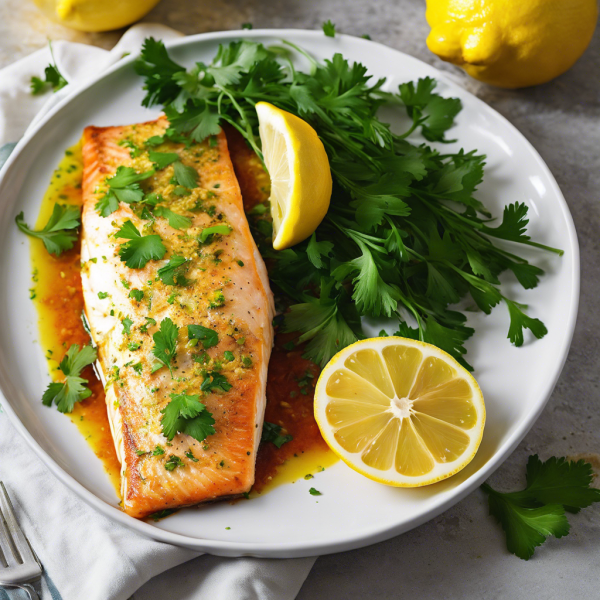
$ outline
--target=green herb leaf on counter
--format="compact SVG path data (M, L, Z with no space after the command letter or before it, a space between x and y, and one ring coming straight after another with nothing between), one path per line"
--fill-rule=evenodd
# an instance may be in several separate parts
M272 442L277 448L281 448L282 445L292 440L294 438L289 434L281 435L282 427L276 424L270 423L265 421L263 425L261 440L261 442Z
M122 224L119 230L115 233L115 237L130 240L120 245L119 252L120 257L127 267L137 269L142 268L151 260L159 260L163 258L166 250L159 235L152 235L142 236L133 223L129 219Z
M191 324L187 326L188 332L188 339L201 341L204 349L208 349L217 345L219 340L217 332L213 330L197 324Z
M47 251L51 254L59 256L64 252L73 248L74 244L77 239L77 230L80 225L80 211L78 207L74 206L55 204L51 215L46 225L40 230L31 230L24 221L24 217L23 212L19 213L15 220L19 230L29 236L42 240Z
M160 322L159 330L153 334L154 345L152 349L153 355L158 359L160 366L166 366L173 376L172 367L172 363L176 355L179 328L173 322L170 318L167 317Z
M277 107L297 115L315 128L326 149L334 182L329 211L313 237L291 248L275 253L271 241L272 227L266 215L249 214L251 227L263 257L269 261L271 285L290 310L285 312L284 330L301 332L300 342L306 342L304 356L323 365L338 351L364 336L361 317L397 318L399 332L442 347L467 368L465 342L473 333L463 312L450 307L470 293L479 308L487 313L504 300L512 317L509 338L516 346L524 342L523 327L538 338L546 333L540 321L527 317L520 305L502 295L499 274L509 269L525 289L534 288L543 272L526 260L494 244L498 238L561 253L531 241L526 233L527 207L519 202L506 207L501 225L490 224L491 214L475 196L484 174L485 156L472 152L439 150L411 139L419 133L429 142L443 143L461 108L460 99L438 95L435 80L428 77L399 85L396 91L384 91L385 79L373 80L363 65L347 61L340 53L325 61L314 60L308 52L286 41L272 49L246 39L221 46L211 64L198 63L188 71L172 61L162 43L148 38L135 68L145 79L145 106L161 104L174 131L198 142L215 133L224 122L234 126L262 160L255 103L266 99ZM381 107L400 107L409 117L403 133L397 133L377 117ZM309 62L308 73L291 67L289 60L295 52ZM330 21L323 26L326 33L335 33Z
M500 523L506 534L508 550L526 561L533 555L536 547L541 545L551 535L559 538L568 534L570 529L565 512L575 513L595 502L600 502L600 490L589 486L594 478L591 465L582 460L575 462L569 461L565 458L553 457L542 463L536 454L529 457L526 476L527 484L526 488L519 492L502 493L495 490L486 483L481 486L488 495L489 511Z
M78 344L72 344L59 364L59 368L65 377L64 383L56 382L50 383L43 395L42 402L45 406L51 406L54 402L61 413L69 413L73 410L75 403L91 396L92 392L86 385L88 381L80 377L81 371L97 359L97 351L92 346L85 346L80 350Z
M170 394L171 400L161 412L163 416L161 417L162 431L163 435L171 442L177 433L182 433L190 436L199 441L205 440L209 435L213 435L215 432L214 426L215 422L210 412L208 412L204 404L200 402L198 395L177 394Z

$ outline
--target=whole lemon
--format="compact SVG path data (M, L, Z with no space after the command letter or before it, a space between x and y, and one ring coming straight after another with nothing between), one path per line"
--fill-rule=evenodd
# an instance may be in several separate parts
M460 66L475 79L504 88L515 88L536 85L549 81L568 70L584 52L592 37L598 17L598 0L427 0L426 18L432 29L426 41L430 50L444 60Z
M40 7L47 17L64 25L81 31L90 32L106 31L120 28L131 24L143 17L157 4L160 0L34 0L35 4Z

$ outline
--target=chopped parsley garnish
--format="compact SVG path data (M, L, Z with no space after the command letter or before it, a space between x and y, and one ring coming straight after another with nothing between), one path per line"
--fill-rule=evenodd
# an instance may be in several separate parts
M213 426L215 423L211 413L207 411L205 405L199 401L199 395L191 395L170 393L171 400L161 412L162 416L161 421L163 435L171 442L177 433L188 435L199 441L203 441L207 437L214 434L215 430Z
M170 318L167 317L161 321L159 330L153 334L154 345L152 349L152 353L158 360L161 366L166 366L173 375L171 364L176 355L177 343L179 328L174 324Z
M276 424L267 422L265 421L263 425L261 440L261 442L272 442L277 448L281 448L282 445L286 443L291 441L294 437L289 434L281 435L282 427Z
M147 179L154 174L154 169L143 173L138 173L131 167L119 166L113 176L105 180L108 188L103 197L96 203L95 207L101 216L107 217L118 209L120 202L128 203L141 202L145 194L140 187L139 182Z
M204 380L201 386L200 390L207 393L211 392L218 391L226 392L230 390L232 386L227 380L225 376L215 371L213 371L204 374Z
M185 463L183 462L181 458L175 455L170 455L166 462L165 462L164 466L167 471L172 471L178 467L185 467Z
M209 328L207 328L201 325L193 324L187 325L188 333L188 339L201 341L204 349L207 349L217 345L219 340L217 332Z
M140 155L142 151L131 139L125 139L118 142L118 145L124 147L129 148L130 158L134 158Z
M171 227L178 230L182 230L186 229L190 227L192 223L191 219L175 212L170 209L163 206L156 206L153 210L153 214L156 216L166 218L168 222Z
M168 153L158 152L150 150L149 153L149 160L154 164L156 169L160 170L165 168L174 162L179 160L179 155L176 153Z
M398 335L432 343L451 354L467 368L465 341L474 333L454 304L469 295L486 314L499 304L507 305L511 322L509 338L516 346L524 342L523 327L541 338L546 328L503 294L499 274L509 269L526 289L536 286L542 270L493 243L498 238L561 253L531 241L524 231L527 225L527 206L517 203L507 206L500 226L490 224L491 214L477 197L477 187L482 183L485 157L475 151L438 151L426 143L408 141L410 136L420 133L428 142L443 142L461 108L461 100L437 95L435 79L427 77L386 90L384 79L373 79L362 64L352 63L339 54L321 62L308 57L308 53L287 42L310 62L310 72L295 69L276 51L249 40L235 41L221 47L212 63L196 63L189 71L172 60L161 42L147 38L135 69L145 78L144 106L162 105L173 130L198 142L216 135L224 122L233 124L261 159L255 106L268 88L271 103L312 123L327 149L334 185L330 208L311 241L307 240L287 250L270 255L270 277L276 289L283 290L292 303L285 313L284 330L300 333L299 343L305 342L304 356L324 366L337 351L366 336L361 317L399 319ZM384 105L403 108L413 123L403 132L395 132L377 116ZM271 245L272 225L258 214L250 223L260 247L267 250ZM323 31L333 36L334 24L327 22Z
M160 456L165 454L165 452L161 445L157 445L153 451L152 450L152 455L155 456Z
M137 341L133 341L128 343L128 350L133 352L138 350L141 347L142 343L142 342Z
M98 292L98 298L101 299L106 299L109 295L109 293L107 292Z
M178 184L186 188L191 189L195 188L197 185L198 175L197 171L193 167L184 165L180 161L174 162L174 175L176 179Z
M225 351L224 353L224 357L227 361L231 362L235 360L235 355L230 351Z
M314 488L315 487L311 487L309 490L309 493L314 496L318 496L322 495L322 493Z
M242 365L244 368L248 368L252 366L253 362L251 358L246 356L245 356L243 357L242 358Z
M326 36L329 37L335 37L336 29L335 24L332 23L331 20L327 20L329 21L324 22L322 26L323 31Z
M121 320L123 327L122 333L125 335L130 335L131 331L131 326L133 325L133 321L129 317L125 317L125 318Z
M591 465L582 460L570 463L567 459L553 457L544 462L540 461L537 455L529 456L526 475L527 487L522 491L506 493L497 492L486 483L481 486L488 495L489 513L498 520L505 532L508 550L526 561L533 555L536 547L541 545L550 534L558 538L568 535L570 528L565 512L576 513L595 502L600 502L600 490L590 487L593 479L593 473Z
M226 225L216 225L204 229L199 236L199 241L202 243L211 243L214 235L227 235L231 233L232 229Z
M213 297L209 302L209 308L213 309L218 308L224 305L225 303L225 298L223 293L222 290L216 290L218 291L214 292Z
M156 320L150 317L145 317L146 321L145 325L140 326L140 332L145 333L147 333L148 326L152 326L156 325Z
M66 205L55 204L51 216L42 230L31 230L24 221L23 211L19 213L15 220L20 231L30 236L42 240L47 251L51 254L59 256L64 252L73 248L74 244L77 239L77 230L80 224L80 212L78 207Z
M184 287L189 285L193 282L185 277L185 272L189 266L190 261L179 255L173 255L167 264L158 269L157 273L163 283L167 285L178 286Z
M56 382L50 383L43 395L42 402L45 406L51 406L54 402L61 413L69 413L73 410L75 403L91 396L92 392L86 385L88 381L80 377L81 371L97 359L97 351L92 346L85 346L80 350L78 345L74 344L69 348L58 367L65 377L64 383Z
M199 458L198 460L193 454L191 450L186 452L185 451L185 456L194 462L199 462Z
M138 302L142 302L140 301L143 300L144 296L144 292L142 290L136 289L132 289L129 294L129 298L131 298Z
M134 225L131 220L127 220L115 234L116 238L128 239L128 242L121 244L119 251L119 255L122 261L130 268L142 268L151 260L159 260L163 258L166 250L159 235L150 235L142 236Z

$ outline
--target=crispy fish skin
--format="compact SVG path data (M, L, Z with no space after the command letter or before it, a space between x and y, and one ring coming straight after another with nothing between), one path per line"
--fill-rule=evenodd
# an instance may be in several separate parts
M94 341L98 347L100 371L106 385L107 409L117 452L122 466L122 499L124 511L138 519L161 510L192 505L248 492L254 481L254 469L264 415L267 368L273 340L273 302L265 267L250 233L224 133L191 147L167 141L151 149L161 152L178 153L181 163L198 171L198 187L184 191L174 180L174 165L168 165L140 184L145 192L161 194L160 205L190 219L190 226L175 230L164 217L146 218L136 206L121 202L117 211L103 218L94 207L106 191L106 178L112 176L119 166L129 166L141 173L153 168L143 144L150 136L162 136L168 125L164 117L153 122L121 127L89 127L85 129L83 148L82 279L86 314ZM197 394L215 420L215 433L201 442L179 432L170 443L162 433L161 412L175 394ZM142 269L129 269L117 254L123 241L113 235L128 218L142 234L159 234L167 252L162 260L150 260ZM152 372L157 360L152 354L153 336L166 316L179 327L176 357L172 362L173 377L166 366ZM185 278L192 283L178 286L165 284L156 273L175 254L187 258ZM200 324L217 332L219 341L215 347L190 346L187 334L187 324ZM227 391L201 391L201 385L210 372L222 374L232 387ZM204 228L226 224L232 231L227 235L213 235L201 244L197 238ZM171 471L165 467L172 456L181 462ZM144 293L140 301L130 295L133 289Z

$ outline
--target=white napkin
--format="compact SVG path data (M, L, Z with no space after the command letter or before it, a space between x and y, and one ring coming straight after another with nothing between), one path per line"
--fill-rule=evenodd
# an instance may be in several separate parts
M135 591L135 600L162 600L169 598L180 600L293 600L314 563L314 558L282 560L245 558L233 559L213 557L147 539L99 514L57 480L17 433L0 408L0 475L11 495L18 518L45 568L42 600L127 600ZM31 96L29 84L32 76L43 76L44 69L51 61L49 48L40 50L0 71L0 146L18 141L29 125L88 78L120 60L125 53L138 51L145 36L169 39L182 35L164 26L143 24L130 28L111 52L86 45L59 41L53 43L54 58L60 71L71 84L55 94ZM14 590L10 598L24 597ZM8 597L0 588L0 600Z

